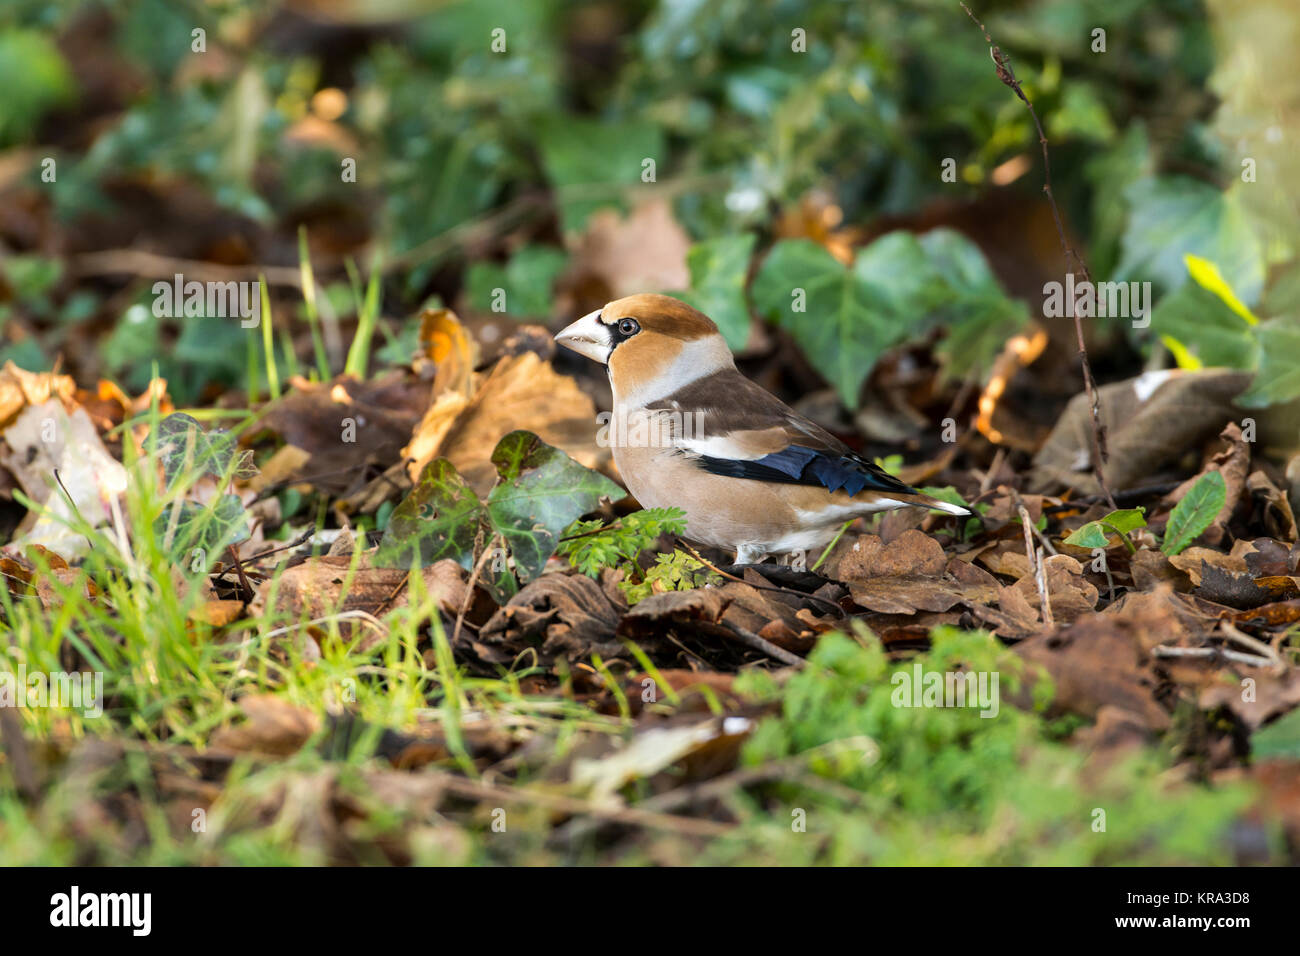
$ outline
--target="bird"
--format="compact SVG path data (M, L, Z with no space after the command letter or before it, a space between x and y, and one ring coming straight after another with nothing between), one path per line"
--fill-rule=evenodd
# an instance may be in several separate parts
M952 515L970 515L970 509L923 494L856 453L832 434L798 413L737 370L733 354L713 320L687 303L667 295L644 293L619 298L571 323L555 336L556 343L606 367L615 403L606 432L620 476L641 507L681 509L685 512L685 538L698 543L735 552L737 565L757 564L770 555L825 548L848 520L875 512L911 506L931 508Z

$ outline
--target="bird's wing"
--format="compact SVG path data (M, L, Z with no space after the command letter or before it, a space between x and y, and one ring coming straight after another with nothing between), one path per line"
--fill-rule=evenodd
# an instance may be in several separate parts
M648 407L649 411L678 413L681 423L673 444L703 470L712 474L770 482L826 487L831 492L842 490L851 497L866 491L897 495L916 496L916 490L849 449L846 445L734 370L726 370L696 381Z

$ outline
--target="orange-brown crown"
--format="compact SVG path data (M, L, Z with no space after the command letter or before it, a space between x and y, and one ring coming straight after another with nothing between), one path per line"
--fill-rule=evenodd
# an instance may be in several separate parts
M601 320L604 324L614 326L623 318L634 318L644 330L684 341L690 341L718 333L718 328L710 318L682 301L666 295L646 293L627 296L610 302L601 311Z

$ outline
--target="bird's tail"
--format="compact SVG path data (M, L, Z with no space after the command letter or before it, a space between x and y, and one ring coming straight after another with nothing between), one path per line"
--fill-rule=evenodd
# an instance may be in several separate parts
M938 499L920 492L916 492L908 494L889 494L890 499L921 507L925 507L940 511L947 514L961 516L973 514L971 509L963 505L958 505Z

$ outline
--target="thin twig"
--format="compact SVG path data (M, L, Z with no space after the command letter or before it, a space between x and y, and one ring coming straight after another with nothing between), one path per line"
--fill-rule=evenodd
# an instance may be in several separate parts
M1055 556L1058 552L1047 537L1039 530L1036 523L1030 523L1029 527L1039 542L1048 553ZM1012 489L1013 500L1016 506L1022 513L1022 521L1027 513L1021 497L1017 490Z
M609 822L672 831L691 836L716 837L729 833L734 829L733 825L698 818L682 817L648 811L634 807L606 806L560 794L546 792L526 787L497 787L459 777L448 773L435 771L439 784L448 793L461 798L478 802L530 804L556 812L574 815L588 815Z
M217 576L219 580L234 567L253 563L261 559L280 552L296 548L309 541L316 534L315 529L309 529L294 540L286 544L243 558L237 558L232 566L224 568Z
M1061 214L1052 190L1048 141L1040 121L1032 104L1017 79L1006 55L992 40L983 23L975 16L967 5L959 0L961 7L979 28L990 48L990 53L998 79L1013 91L1026 106L1038 133L1044 164L1044 180L1043 191L1049 202L1067 263L1073 259L1085 281L1091 284L1091 276L1086 264L1067 238ZM1088 358L1081 320L1077 309L1071 308L1085 388L1089 400L1092 425L1092 466L1099 488L1114 511L1117 507L1104 478L1103 469L1108 460L1105 429L1100 420L1099 396Z
M1223 648L1205 647L1190 648L1180 647L1157 646L1153 650L1154 656L1165 658L1178 658L1223 659L1255 667L1274 667L1274 661L1268 658L1245 654Z
M359 609L352 609L335 614L271 630L264 635L264 640L269 640L286 635L305 627L312 627L333 622L348 620L358 620L373 628L386 638L390 630L370 612Z
M799 669L807 668L807 661L748 630L723 619L717 623L728 632L739 642L772 658L786 665Z
M475 586L489 557L493 555L496 549L496 543L499 539L504 547L504 541L499 534L494 534L473 567L467 583L466 591L457 614L450 643L454 647L459 636L465 618L472 603Z
M1288 667L1287 663L1274 648L1264 642L1242 632L1230 621L1225 620L1220 622L1220 627L1225 637L1232 641L1257 652L1266 657L1273 662L1275 673L1280 674L1286 671Z
M1041 603L1045 627L1051 629L1055 627L1054 617L1052 612L1047 584L1047 576L1043 549L1039 547L1036 552L1036 571L1035 580Z
M235 544L228 545L228 551L234 563L233 565L237 573L241 586L246 593L250 595L249 601L256 597L256 590L252 585L245 572Z
M71 512L84 524L89 524L81 514L74 500L68 491L61 478L58 468L53 468L53 475L66 500ZM90 550L94 551L94 546L93 542L89 536L83 535L86 539Z
M1034 578L1040 599L1041 611L1044 626L1049 629L1055 627L1047 586L1043 549L1039 548L1035 550L1030 516L1025 506L1016 493L1016 502L1018 513L1021 519L1025 545L1025 549L1030 571Z
M253 264L244 266L221 265L206 261L175 258L137 249L111 249L77 255L69 260L70 269L75 275L86 276L130 274L144 278L171 279L178 273L191 280L222 282L228 281L255 280L262 276L271 284L301 288L302 281L300 268Z

